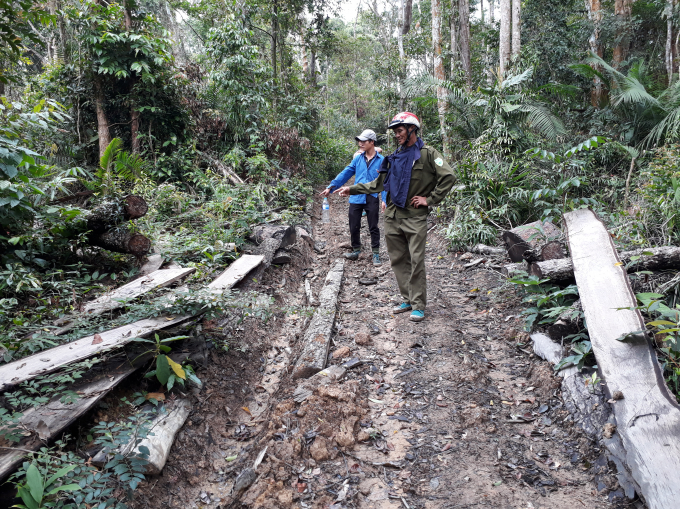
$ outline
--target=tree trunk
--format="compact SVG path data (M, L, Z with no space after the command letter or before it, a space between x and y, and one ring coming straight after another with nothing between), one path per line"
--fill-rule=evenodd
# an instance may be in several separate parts
M95 246L101 247L110 251L134 255L138 257L145 256L149 251L151 247L151 241L146 237L139 233L131 233L126 224L97 235L90 236L90 243Z
M615 0L615 15L617 23L617 33L616 44L613 51L613 63L615 68L618 68L623 61L627 58L631 35L630 32L631 28L630 24L632 12L632 0Z
M521 262L524 258L525 251L532 251L538 254L535 256L541 260L565 257L561 249L561 245L558 241L562 236L561 230L551 223L537 221L503 232L502 237L507 247L509 257L514 262ZM556 249L552 244L558 244L560 249Z
M271 24L271 63L272 67L273 79L276 80L277 76L277 50L278 28L278 5L275 0L273 3L273 8Z
M470 11L469 0L459 0L459 33L460 47L461 63L466 75L467 88L470 89L472 85L470 46L470 21L469 23Z
M455 75L456 65L460 60L459 51L457 32L456 7L455 2L452 2L451 8L450 23L450 49L451 53L450 72L450 78L452 81Z
M95 96L95 104L98 126L99 150L100 159L111 141L111 137L109 129L109 124L105 109L105 97L102 76L96 73L93 77L93 84Z
M489 20L492 25L495 23L495 10L494 6L495 0L489 0Z
M129 195L121 199L115 199L101 204L87 213L87 229L96 232L103 232L125 221L137 219L144 216L148 210L148 205L143 197L136 195Z
M311 59L310 63L309 70L310 81L313 87L316 87L317 83L316 65L316 53L314 49L310 50L311 55Z
M406 35L410 30L411 23L412 17L412 4L413 0L403 0L403 16L402 35Z
M444 66L443 64L441 42L441 25L442 19L441 4L441 0L432 0L431 4L432 22L432 33L434 66L434 77L440 80L445 80ZM443 147L444 157L448 158L450 153L449 139L447 134L446 115L447 109L446 88L437 86L438 111Z
M511 0L500 0L500 22L499 49L500 75L499 79L502 81L504 77L510 60L511 52Z
M589 39L589 44L591 52L599 57L603 57L603 48L599 37L602 18L602 13L600 0L586 0L586 6L589 18L593 24L593 31ZM603 96L602 83L598 76L593 79L594 86L591 95L591 103L593 107L599 108L602 103Z
M520 54L521 46L521 0L512 0L512 57L515 58Z
M651 270L676 269L680 268L680 247L670 246L653 248L646 248L623 252L619 253L619 257L626 268L627 272L637 272L643 270ZM565 259L553 260L531 263L529 267L529 273L539 277L546 278L557 281L573 279L573 265L570 257ZM631 259L632 257L640 257L633 261ZM645 255L642 253L651 253L651 255Z
M673 78L674 60L673 41L674 33L673 35L674 13L676 0L667 0L665 12L667 27L665 50L665 64L667 75L668 86L672 85Z

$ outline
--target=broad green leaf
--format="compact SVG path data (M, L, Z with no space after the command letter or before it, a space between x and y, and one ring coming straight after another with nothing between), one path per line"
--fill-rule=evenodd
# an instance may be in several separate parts
M170 376L170 367L168 361L167 355L159 355L156 360L156 376L161 384L166 385Z
M39 504L34 500L29 491L25 488L20 486L18 489L18 494L28 509L39 509Z
M658 320L650 322L646 325L654 326L665 325L671 325L673 326L677 325L676 323L664 320Z
M73 470L77 467L77 465L73 464L60 469L51 477L49 479L46 484L46 487L50 487L52 483L53 483L58 479L64 476Z
M60 486L56 488L55 488L49 492L48 493L47 495L53 495L61 491L77 491L81 489L81 487L77 484L69 484L67 485Z
M29 490L31 495L35 501L39 503L42 501L44 488L43 485L43 479L38 469L34 463L32 463L27 470L26 475L26 479Z

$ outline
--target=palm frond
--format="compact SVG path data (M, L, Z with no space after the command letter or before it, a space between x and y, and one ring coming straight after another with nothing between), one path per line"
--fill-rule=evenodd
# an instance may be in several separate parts
M421 75L410 78L405 81L404 87L406 95L410 97L428 92L434 90L440 86L448 91L448 96L457 100L463 99L467 94L463 89L456 87L454 83L446 80L439 79L429 74L421 74Z
M506 79L500 84L501 91L521 84L528 80L532 78L533 72L533 67L531 67L519 75L511 76Z
M672 140L675 141L680 137L680 105L669 112L668 115L655 126L644 139L641 144L644 148L649 148L653 146L659 146L664 141Z
M122 140L119 138L113 138L105 150L100 159L100 166L104 171L108 170L110 166L114 161L115 157L117 153L121 148L122 144Z
M520 111L527 113L525 121L530 127L547 138L553 139L566 133L566 128L561 120L546 108L540 105L530 103L522 105Z
M567 66L572 70L583 77L591 79L598 78L604 83L607 88L611 88L611 84L610 81L603 73L587 64L574 64Z

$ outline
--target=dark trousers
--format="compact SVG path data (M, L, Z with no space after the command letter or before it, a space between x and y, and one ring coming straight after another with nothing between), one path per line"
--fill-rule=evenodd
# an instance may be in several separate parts
M368 195L366 195L366 204L349 204L349 223L351 239L351 245L354 250L360 250L361 246L360 235L362 212L366 210L367 217L371 238L371 246L373 251L378 252L380 245L379 214L380 202L379 198Z

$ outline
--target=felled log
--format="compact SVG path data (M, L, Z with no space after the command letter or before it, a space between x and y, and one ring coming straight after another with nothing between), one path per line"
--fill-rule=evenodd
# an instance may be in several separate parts
M561 342L564 337L575 334L581 329L582 323L581 312L582 310L580 300L577 300L566 310L560 314L554 324L548 327L548 334L552 340Z
M106 231L126 221L133 220L144 216L148 210L148 205L142 196L133 195L129 195L120 199L115 199L102 203L87 213L86 218L87 229L99 233Z
M588 326L589 336L601 375L610 394L619 391L623 397L613 405L616 422L616 435L620 436L623 447L622 458L640 489L640 494L650 509L674 508L677 503L677 487L680 483L680 442L676 439L680 434L680 407L666 385L655 351L648 337L643 333L645 326L627 275L606 228L591 210L581 209L564 214L570 249L574 263L574 273ZM604 439L605 446L611 450L613 435Z
M134 255L141 258L147 254L151 248L151 241L145 236L139 233L131 233L126 225L122 225L100 234L91 235L89 238L91 244L111 251Z
M224 177L229 179L234 185L239 185L244 183L242 179L230 168L223 162L216 159L208 154L204 152L198 152L201 158L205 161L211 166L218 170Z
M506 250L500 247L495 247L489 246L482 244L478 244L470 249L470 252L478 254L496 256L503 256L506 254Z
M539 260L546 260L564 257L563 249L559 240L562 234L559 228L548 222L535 221L531 223L517 227L507 231L503 232L502 237L507 247L508 254L513 262L521 262L524 258L524 254L527 250L534 254Z
M534 275L542 279L547 278L553 281L568 281L573 280L573 266L570 258L566 258L562 259L552 260L534 262L529 264L528 271L529 275Z
M288 225L260 225L255 227L249 239L257 244L257 246L254 252L264 257L261 265L252 276L257 279L271 264L278 250L283 249L292 245L296 242L297 238L296 228Z
M528 268L526 262L522 262L518 263L513 263L504 265L501 269L501 273L509 278L512 278L528 272Z
M670 246L664 246L653 248L645 248L621 252L619 255L622 265L627 268L627 272L635 272L645 270L680 269L680 247ZM542 278L547 278L554 281L564 281L574 279L572 259L568 258L563 259L530 263L529 268L529 273ZM631 259L637 256L638 260L632 261ZM648 256L642 253L650 253Z
M319 306L316 310L304 335L302 351L293 369L293 378L307 378L324 369L326 365L331 336L337 310L337 299L340 289L344 272L344 260L338 259L328 273L325 280L325 284L319 295Z

